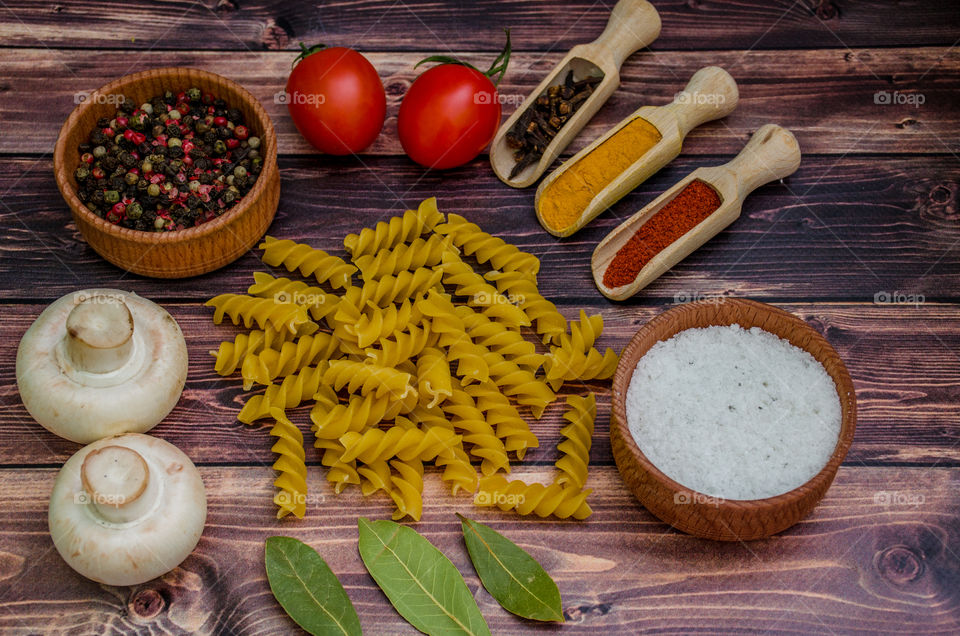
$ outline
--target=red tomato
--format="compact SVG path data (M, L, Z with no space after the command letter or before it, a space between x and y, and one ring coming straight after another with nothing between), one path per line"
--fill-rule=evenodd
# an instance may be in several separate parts
M426 71L415 80L403 98L398 115L398 133L403 148L410 158L427 167L443 169L459 166L475 158L492 140L500 123L501 107L496 89L490 78L478 70L457 64L442 64Z
M334 47L311 52L307 48L289 76L285 97L293 121L299 131L311 144L324 153L339 155L357 153L371 144L379 134L385 119L386 101L385 90L376 70L364 56L350 48Z

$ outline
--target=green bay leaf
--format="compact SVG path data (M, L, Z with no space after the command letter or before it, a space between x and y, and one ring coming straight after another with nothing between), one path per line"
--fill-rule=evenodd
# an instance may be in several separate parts
M465 542L471 559L484 587L506 610L525 618L543 621L563 621L561 597L557 585L537 561L520 547L490 527L457 514L461 520Z
M274 596L290 617L306 631L314 635L361 635L362 631L357 613L340 582L324 560L313 548L292 537L274 536L267 538L265 546L265 563L268 580Z
M466 634L489 636L490 631L476 603L460 573L449 559L429 541L411 528L386 520L372 521L361 517L358 521L360 555L368 571L401 616L417 629L429 635L450 634Z

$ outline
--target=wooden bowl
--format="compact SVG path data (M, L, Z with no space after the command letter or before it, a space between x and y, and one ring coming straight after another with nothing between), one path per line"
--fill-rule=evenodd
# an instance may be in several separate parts
M721 299L694 302L672 308L653 319L638 331L623 352L614 378L610 434L613 454L622 476L642 504L659 519L680 530L699 537L727 541L741 541L763 538L785 530L799 521L813 509L828 489L853 440L856 423L856 400L852 381L840 357L827 341L804 321L779 308L746 299ZM809 353L820 362L834 381L841 404L842 418L838 441L830 458L821 471L806 483L788 492L769 498L753 500L723 500L696 492L667 477L646 457L636 443L628 427L625 402L628 387L638 361L656 342L666 340L685 329L737 323L744 328L759 327L784 339Z
M278 167L276 134L267 113L256 99L237 83L210 72L193 68L171 67L140 72L122 77L93 92L75 108L61 129L54 153L54 168L57 184L72 213L73 220L88 244L105 259L127 271L158 278L183 278L215 270L235 260L247 251L264 235L274 216L278 205L280 184ZM79 200L73 173L80 162L77 147L86 140L100 117L113 117L116 111L117 96L124 95L142 103L168 90L178 92L194 86L223 98L231 107L238 108L253 133L261 138L262 171L252 189L235 205L222 215L199 226L178 231L154 233L125 228L112 224L93 213Z

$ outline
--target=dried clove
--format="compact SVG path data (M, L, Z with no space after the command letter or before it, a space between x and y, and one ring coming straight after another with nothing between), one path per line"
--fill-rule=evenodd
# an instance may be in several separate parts
M578 81L574 79L573 71L569 69L562 84L551 86L534 100L533 104L528 107L505 136L506 143L514 152L515 165L510 172L509 178L513 179L527 167L537 162L542 156L546 148L559 131L593 92L595 87L603 78L596 76L588 76Z

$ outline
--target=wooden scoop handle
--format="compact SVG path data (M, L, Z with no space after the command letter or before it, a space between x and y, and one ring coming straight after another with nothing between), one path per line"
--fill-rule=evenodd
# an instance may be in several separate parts
M615 69L619 69L627 57L636 51L648 45L658 37L661 29L661 22L658 12L647 0L620 0L613 9L604 32L592 43L585 46L594 48L594 57L604 57L613 64ZM591 59L595 63L600 61ZM598 64L602 69L603 65Z
M751 192L761 185L789 176L798 169L801 159L801 153L797 140L789 130L774 124L766 124L756 131L741 152L732 160L722 167L736 176L738 198L742 200Z
M673 111L678 121L681 137L685 137L692 129L706 122L721 118L733 111L738 102L739 94L736 82L728 72L716 65L699 69L692 77L684 89L676 95L673 102L663 108Z

